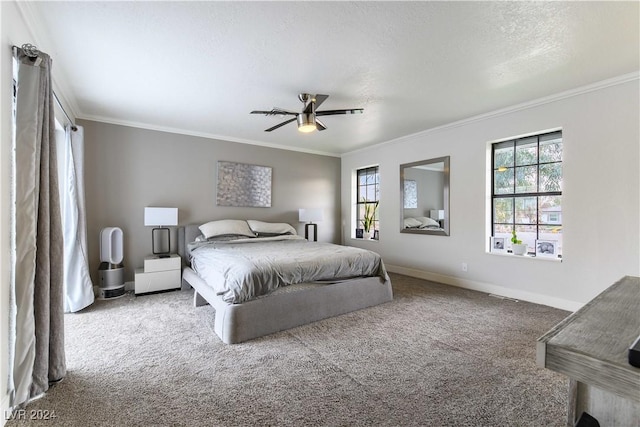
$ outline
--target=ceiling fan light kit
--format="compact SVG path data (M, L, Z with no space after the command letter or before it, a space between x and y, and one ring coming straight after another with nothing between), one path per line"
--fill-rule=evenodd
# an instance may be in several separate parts
M298 129L301 132L306 133L313 132L316 128L315 118L315 114L311 113L302 113L297 115Z
M317 107L321 105L328 97L327 95L318 94L314 95L306 93L301 93L297 96L304 105L303 110L298 113L275 107L268 111L257 110L251 111L251 114L263 114L267 116L280 115L278 116L293 115L294 117L265 130L265 132L270 132L293 121L297 121L299 131L305 133L313 132L315 130L322 131L327 128L316 116L338 115L349 114L359 114L363 113L363 108L351 109L334 110L316 111Z

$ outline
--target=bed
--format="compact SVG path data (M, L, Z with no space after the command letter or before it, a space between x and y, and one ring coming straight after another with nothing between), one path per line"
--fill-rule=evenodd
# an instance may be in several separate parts
M295 229L286 223L268 223L259 221L221 220L202 224L193 224L178 228L179 252L185 263L183 271L183 289L190 287L194 288L194 303L196 307L209 304L215 309L214 330L223 342L229 344L238 343L316 321L391 301L393 297L391 284L381 259L377 254L361 249L318 242L310 242L296 234ZM248 270L247 264L252 264L254 258L263 263L260 252L268 255L264 264L259 264L258 271ZM328 256L327 249L338 256Z

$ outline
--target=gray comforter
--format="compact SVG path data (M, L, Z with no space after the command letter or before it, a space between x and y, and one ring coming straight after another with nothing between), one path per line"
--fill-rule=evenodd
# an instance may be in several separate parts
M381 257L376 253L358 248L318 242L310 242L298 236L284 236L276 238L265 238L245 239L226 242L197 242L190 245L192 267L223 300L230 303L241 303L269 293L279 287L299 283L334 281L367 276L380 276L384 281L388 279Z

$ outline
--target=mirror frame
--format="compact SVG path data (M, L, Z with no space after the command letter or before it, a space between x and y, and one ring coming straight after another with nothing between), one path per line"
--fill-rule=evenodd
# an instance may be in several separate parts
M450 236L449 218L450 210L449 202L450 190L450 156L441 157L408 163L400 165L400 233L431 235ZM405 196L404 191L405 169L417 166L429 165L436 163L444 163L443 191L444 217L442 230L410 229L404 227L404 204Z

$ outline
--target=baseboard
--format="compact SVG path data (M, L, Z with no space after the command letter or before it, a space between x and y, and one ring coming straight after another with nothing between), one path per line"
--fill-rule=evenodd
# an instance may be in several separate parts
M135 283L134 281L124 282L125 286L125 291L134 291L135 289Z
M408 276L432 281L458 287L502 296L515 299L548 306L568 311L574 312L581 308L585 303L582 303L530 292L499 286L487 283L434 273L416 269L399 266L385 264L388 271Z

